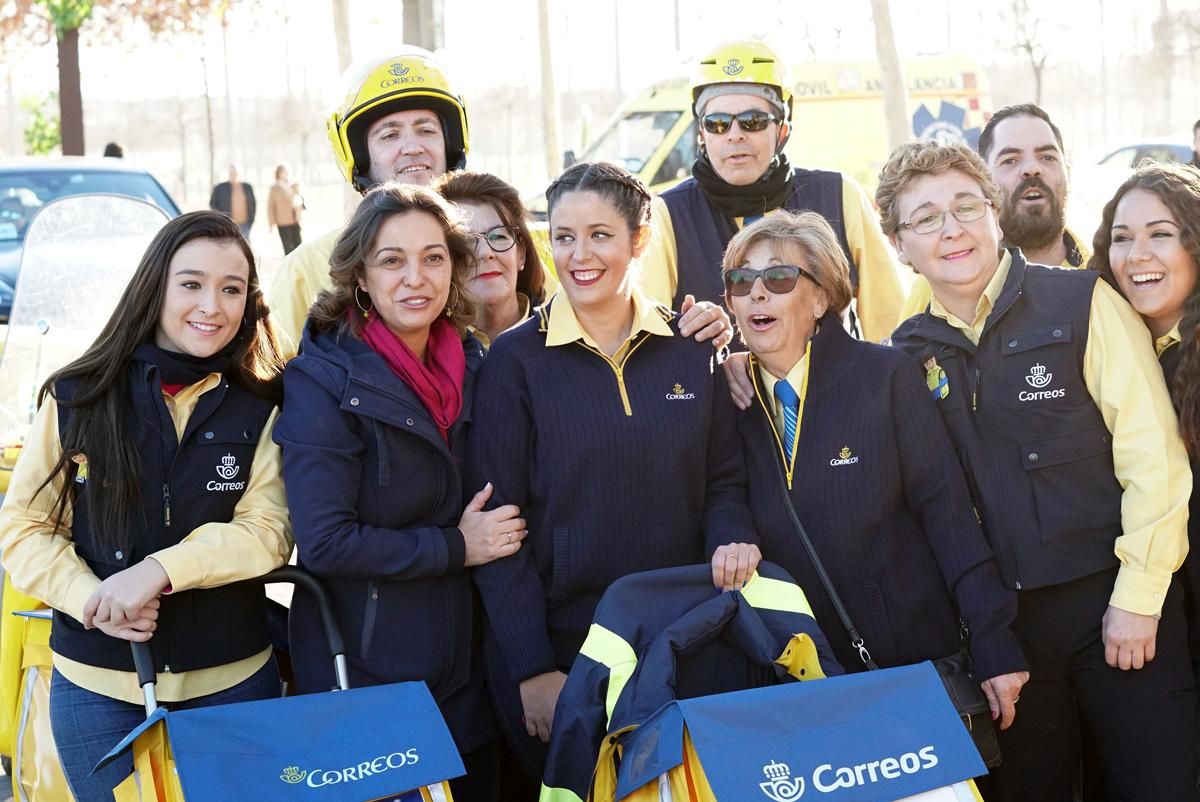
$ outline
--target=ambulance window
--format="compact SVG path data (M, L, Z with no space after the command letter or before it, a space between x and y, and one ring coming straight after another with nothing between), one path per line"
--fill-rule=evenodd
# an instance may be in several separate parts
M651 186L666 183L679 181L690 176L692 167L697 155L697 127L694 121L680 138L665 159L654 177L650 182Z
M671 130L682 112L676 111L644 111L640 112L630 112L610 126L588 150L582 160L587 161L607 161L622 165L626 169L635 174L640 172L648 160L659 147L665 135Z

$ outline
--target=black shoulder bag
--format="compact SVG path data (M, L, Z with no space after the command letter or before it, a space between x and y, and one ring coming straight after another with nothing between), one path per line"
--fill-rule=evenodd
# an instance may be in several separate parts
M948 694L969 733L986 766L993 769L1001 764L1001 754L987 699L972 672L970 658L967 650L968 628L960 619L961 646L957 653L933 661ZM777 463L783 497L788 514L831 601L850 639L851 646L856 649L861 660L870 671L880 668L873 660L860 634L854 625L800 520L791 499L782 466Z

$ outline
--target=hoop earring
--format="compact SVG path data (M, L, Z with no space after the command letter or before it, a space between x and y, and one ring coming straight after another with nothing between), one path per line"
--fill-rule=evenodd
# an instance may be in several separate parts
M458 307L461 296L457 286L453 282L450 286L450 290L454 293L454 298L453 302L448 302L444 310L444 314L448 317L452 317Z
M359 297L360 286L356 285L353 291L355 304L359 309L363 318L367 319L371 310L370 306L364 306ZM368 292L368 294L368 300L370 297Z

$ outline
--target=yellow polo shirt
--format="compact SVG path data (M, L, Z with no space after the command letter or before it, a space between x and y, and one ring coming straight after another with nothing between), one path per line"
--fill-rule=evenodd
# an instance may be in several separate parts
M25 441L0 513L0 554L15 588L80 621L87 601L101 582L74 550L70 530L72 515L69 507L57 534L47 522L63 486L60 475L48 492L37 491L61 456L57 403L49 396L37 413ZM203 524L178 543L151 555L167 572L172 592L215 587L260 576L288 561L293 539L281 471L281 451L270 437L278 410L273 411L258 441L247 487L236 505L232 521ZM157 697L163 702L182 701L225 690L251 677L271 656L270 646L257 654L233 663L195 671L158 674ZM54 654L53 664L70 682L96 693L138 705L144 700L135 673L94 667ZM171 396L163 396L180 438L200 397L223 381L220 373L215 373Z
M851 257L858 270L857 312L864 338L873 342L881 342L889 337L901 320L900 311L903 294L895 253L881 232L878 215L861 187L850 178L843 176L842 185L843 221ZM652 236L642 257L641 287L651 298L669 307L673 305L678 282L678 266L677 249L669 209L659 195L652 202L651 226ZM742 217L734 221L739 230L743 223Z
M1187 530L1188 502L1192 489L1192 478L1186 451L1178 433L1177 419L1144 322L1123 298L1104 281L1097 281L1091 304L1083 373L1087 389L1111 434L1115 475L1122 487L1122 535L1115 540L1114 550L1121 564L1110 602L1113 607L1143 615L1159 615L1173 573L1180 567L1188 550ZM977 304L974 320L968 323L957 318L934 296L929 304L931 314L947 321L976 345L1007 277L1013 259L1007 251Z

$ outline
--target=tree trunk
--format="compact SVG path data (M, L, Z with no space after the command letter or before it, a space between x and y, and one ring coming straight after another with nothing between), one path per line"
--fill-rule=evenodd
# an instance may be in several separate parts
M545 163L548 177L553 178L562 171L562 149L559 130L558 102L553 74L553 65L549 16L549 0L538 0L538 13L542 95Z
M884 108L888 134L889 149L892 150L913 138L912 127L907 105L907 92L901 64L896 46L889 4L889 0L871 0L877 56L881 71Z
M348 0L332 0L333 21L339 68L343 72L349 67L352 61L352 54L349 30L349 21Z
M209 175L208 190L215 186L215 142L212 103L208 77L206 56L201 55L200 59L204 85L204 101L208 154L208 171Z
M77 28L57 31L60 116L63 155L76 155L81 156L85 153L79 57L79 32Z
M403 39L405 43L416 45L431 51L435 50L439 47L438 36L438 28L433 0L404 0L403 7Z
M18 106L14 90L13 75L13 70L11 62L5 65L6 87L7 135L4 149L8 155L15 155L21 152L20 127L17 122Z

